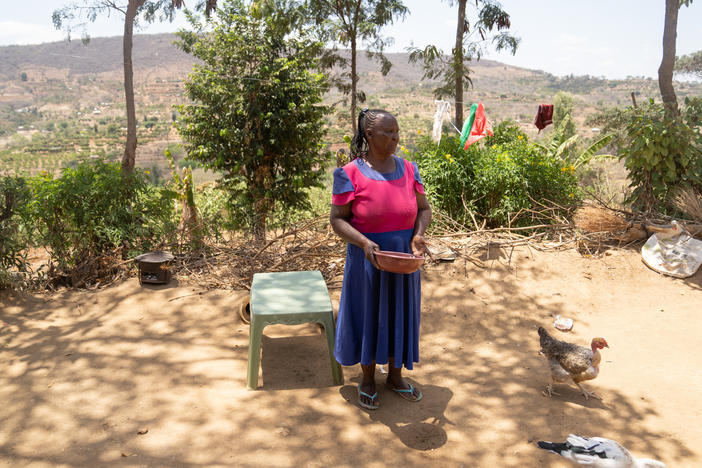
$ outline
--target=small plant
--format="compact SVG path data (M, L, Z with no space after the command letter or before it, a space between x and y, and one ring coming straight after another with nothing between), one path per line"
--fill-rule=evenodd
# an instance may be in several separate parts
M608 146L614 138L614 134L608 134L598 139L583 150L580 144L581 140L580 136L576 134L566 138L564 133L560 132L556 132L548 146L533 142L552 158L560 159L565 164L571 166L577 169L593 160L599 160L616 157L614 155L606 154L596 154L602 149Z

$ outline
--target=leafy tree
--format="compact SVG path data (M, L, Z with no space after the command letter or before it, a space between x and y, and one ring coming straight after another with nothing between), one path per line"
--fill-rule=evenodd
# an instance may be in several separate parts
M172 21L174 17L175 9L183 7L183 0L83 0L74 2L54 11L52 15L52 21L56 29L65 29L69 41L74 28L82 29L82 39L85 46L90 41L86 31L87 22L93 22L101 15L109 15L114 12L124 15L123 53L124 82L127 119L127 136L122 163L123 174L130 174L134 170L137 141L133 78L132 50L134 26L139 24L140 20L150 23L158 19ZM200 7L205 9L207 16L216 6L216 0L208 0L199 3Z
M675 65L675 72L682 74L687 74L694 75L702 79L702 50L701 50L694 53L676 58Z
M459 128L463 126L464 80L472 85L468 63L474 58L478 61L491 45L496 51L507 50L515 54L520 40L507 32L511 25L510 17L496 0L475 0L475 12L477 18L473 24L466 18L467 0L448 0L451 5L458 4L457 27L455 45L450 56L445 56L443 51L430 44L423 49L409 48L411 62L422 62L424 70L423 79L436 79L441 83L440 87L434 90L434 95L440 99L446 96L453 96L455 100L455 125ZM493 29L497 30L492 34Z
M289 19L299 10L273 10L270 15L252 15L249 8L240 0L234 0L218 11L217 16L204 23L190 16L194 31L179 31L179 47L195 56L198 62L185 85L185 93L191 103L178 106L179 120L176 124L184 140L189 159L199 161L203 167L221 172L221 184L230 194L234 212L241 223L250 226L259 241L265 239L266 222L273 210L305 207L308 203L306 188L319 185L329 158L322 139L324 135L324 118L331 110L321 104L323 96L330 86L324 74L314 72L324 43L311 40L309 32L302 30L294 33Z
M663 42L663 55L661 64L658 70L659 86L664 106L668 115L678 115L679 113L677 98L675 92L672 82L675 63L678 11L683 5L689 6L693 0L665 0L665 16Z
M25 71L20 74L20 77L21 81L25 82L28 81L28 77Z
M358 91L357 58L357 51L360 44L364 42L368 43L367 56L376 59L381 62L381 74L386 75L390 71L392 64L382 52L390 40L379 35L382 27L393 23L395 17L404 18L408 10L400 0L308 0L306 7L308 11L313 11L315 15L315 22L320 28L323 37L350 48L350 72L342 75L341 81L335 83L340 90L351 95L351 107L350 111L352 126L355 134L356 128L356 110L358 97L362 103L365 99L365 95ZM329 65L339 65L343 68L349 67L349 60L340 56L334 47L331 54L325 55L326 61Z

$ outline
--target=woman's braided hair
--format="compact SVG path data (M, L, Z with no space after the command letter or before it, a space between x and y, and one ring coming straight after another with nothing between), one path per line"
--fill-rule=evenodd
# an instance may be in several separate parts
M370 127L383 115L392 115L385 110L375 109L370 110L365 108L358 114L357 128L356 132L350 143L351 160L366 156L369 149L368 142L366 134L366 130Z

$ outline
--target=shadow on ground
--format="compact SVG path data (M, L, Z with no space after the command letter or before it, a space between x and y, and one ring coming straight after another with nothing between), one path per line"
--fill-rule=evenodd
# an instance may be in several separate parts
M568 339L586 344L601 318L596 309L609 306L611 298L598 303L592 281L628 273L596 264L559 268L557 254L543 254L525 250L517 254L492 252L483 270L463 261L427 265L424 275L421 362L406 376L424 392L424 400L411 404L379 385L381 409L368 412L357 407L358 368L345 368L345 386L333 387L325 340L315 326L265 328L260 390L245 390L249 328L238 320L238 303L246 292L210 291L180 285L170 288L141 288L136 280L95 292L67 292L44 296L1 292L0 377L0 461L9 466L323 466L379 466L388 462L407 466L444 465L449 466L564 467L560 458L534 448L536 440L561 440L570 432L615 438L638 455L664 459L670 466L693 466L701 455L669 428L662 430L656 425L673 417L661 409L663 401L641 396L641 391L609 384L623 364L606 354L600 379L588 385L602 395L605 401L585 400L575 387L556 386L560 395L549 399L540 394L550 379L543 358L538 355L537 326L549 326L558 313L576 318L577 327ZM642 362L654 362L656 342L637 351ZM692 302L701 300L698 277L694 287L685 289ZM642 364L641 379L664 379ZM667 282L665 288L680 288L681 283ZM618 345L623 346L624 336L618 331ZM657 333L653 322L646 333Z

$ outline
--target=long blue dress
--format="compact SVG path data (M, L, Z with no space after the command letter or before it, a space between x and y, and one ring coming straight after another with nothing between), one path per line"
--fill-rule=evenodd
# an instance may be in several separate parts
M360 363L364 365L387 363L390 357L394 358L394 367L412 369L414 363L419 361L419 340L421 297L420 273L398 274L377 270L366 258L362 249L352 244L348 244L336 333L335 357L340 364L348 366ZM333 203L339 206L351 202L352 214L351 224L383 250L409 252L417 214L416 192L424 193L417 165L396 157L396 169L392 173L382 174L372 169L359 158L334 172Z

